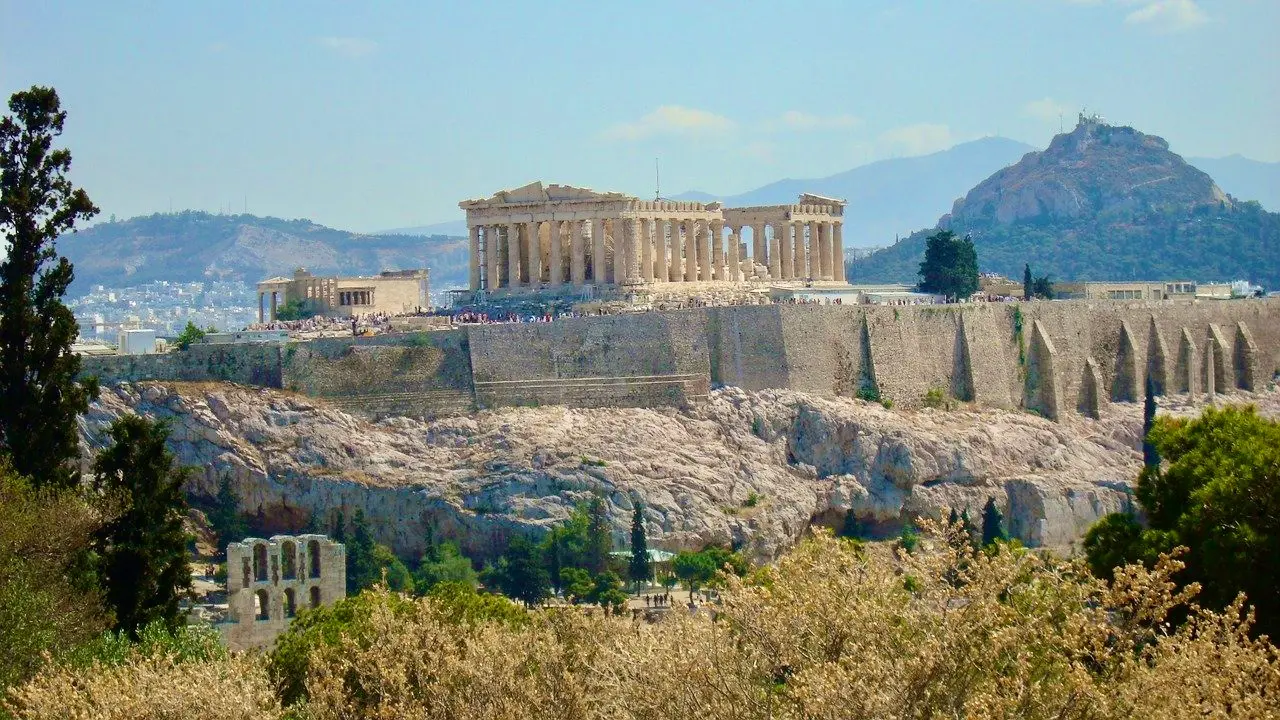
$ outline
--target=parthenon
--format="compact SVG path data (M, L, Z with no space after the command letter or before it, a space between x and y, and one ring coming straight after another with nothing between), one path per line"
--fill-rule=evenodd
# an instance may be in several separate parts
M535 182L517 189L498 192L489 198L463 201L470 237L470 289L492 291L553 290L587 285L637 287L653 283L738 282L753 280L844 282L842 233L844 201L803 193L796 204L729 209L716 202L644 200L618 192L599 192L584 188ZM744 228L752 228L750 246L744 243Z

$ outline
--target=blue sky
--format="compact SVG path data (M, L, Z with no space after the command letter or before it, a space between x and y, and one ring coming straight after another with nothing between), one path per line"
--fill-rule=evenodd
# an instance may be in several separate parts
M1080 108L1167 138L1181 155L1213 157L1237 153L1259 160L1280 161L1280 3L1273 0L854 0L798 3L730 2L368 2L40 2L0 0L0 93L43 83L57 87L71 116L65 139L75 158L74 176L108 215L132 215L183 208L238 210L310 219L343 229L368 230L453 220L457 201L538 179L648 195L653 192L654 157L661 160L664 195L691 189L734 194L783 177L821 177L881 158L925 153L996 133L1041 146Z

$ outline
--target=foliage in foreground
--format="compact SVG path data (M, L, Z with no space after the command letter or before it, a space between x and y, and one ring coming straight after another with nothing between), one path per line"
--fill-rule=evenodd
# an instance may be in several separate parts
M1155 421L1147 438L1150 459L1137 481L1136 496L1146 515L1148 526L1143 528L1132 515L1115 514L1105 517L1087 533L1084 545L1092 570L1101 577L1109 577L1113 567L1141 561L1150 567L1160 555L1178 546L1187 546L1186 569L1175 578L1182 584L1200 583L1204 605L1220 609L1229 606L1242 591L1257 608L1257 630L1274 638L1280 636L1280 526L1280 423L1259 416L1253 408L1208 409L1195 420L1161 418Z
M75 490L47 487L38 491L9 468L4 457L0 456L0 649L0 691L31 676L42 665L45 652L58 657L94 637L110 626L111 614L104 609L86 565L92 536L107 518Z
M460 618L438 597L410 598L379 587L360 596L352 624L304 652L306 699L292 708L301 717L323 720L354 717L621 718L1132 718L1267 717L1280 690L1280 658L1272 645L1249 637L1247 617L1237 602L1221 614L1187 605L1196 588L1178 589L1172 578L1181 564L1166 555L1152 569L1128 566L1110 583L1094 578L1082 564L1064 564L1001 543L977 552L957 525L941 531L928 527L915 554L893 554L885 544L868 547L820 535L749 579L721 575L725 588L717 616L676 613L657 625L577 610L539 611L517 622L478 615ZM14 709L47 718L66 708L126 704L137 715L156 715L154 708L175 707L195 685L203 696L230 697L270 718L277 707L261 665L242 658L231 675L228 661L166 665L140 660L76 682L54 670L15 696ZM1189 620L1174 628L1163 621L1174 610L1184 610Z

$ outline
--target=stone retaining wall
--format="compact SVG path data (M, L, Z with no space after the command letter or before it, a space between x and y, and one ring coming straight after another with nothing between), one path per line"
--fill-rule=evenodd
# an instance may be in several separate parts
M822 395L878 397L904 407L919 406L930 392L996 407L1025 408L1053 418L1068 412L1095 414L1109 401L1140 401L1148 375L1164 392L1204 392L1211 383L1216 392L1266 387L1280 368L1280 301L1270 299L1203 302L1045 302L943 306L742 306L565 319L550 323L483 325L456 330L354 339L341 338L283 345L196 345L187 351L160 355L85 358L85 372L108 382L144 380L215 380L296 390L368 414L450 414L482 407L519 405L622 406L677 405L701 399L712 385L735 385L750 390L785 388Z

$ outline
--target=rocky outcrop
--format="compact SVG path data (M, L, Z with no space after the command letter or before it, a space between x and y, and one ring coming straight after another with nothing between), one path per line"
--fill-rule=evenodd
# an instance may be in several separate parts
M188 488L192 494L212 496L221 477L230 478L246 509L272 530L297 531L313 517L362 509L381 539L409 558L418 551L428 525L475 556L490 556L513 533L539 533L565 519L574 506L600 491L606 497L617 545L624 548L634 501L641 500L652 544L672 550L712 542L745 546L758 558L774 557L818 522L837 526L851 510L873 534L892 536L914 515L937 515L943 507L968 508L974 517L989 496L1008 512L1012 533L1030 545L1067 546L1100 516L1130 504L1129 482L1139 468L1140 405L1110 404L1099 421L1073 417L1056 424L1028 414L989 410L888 411L877 404L844 398L826 399L788 391L713 390L707 403L691 408L618 409L516 408L425 422L396 416L373 424L319 401L284 392L217 384L143 383L108 386L81 424L86 447L101 447L109 420L126 413L145 413L171 422L171 447L181 463L197 468ZM1254 398L1273 410L1280 406L1274 393Z

